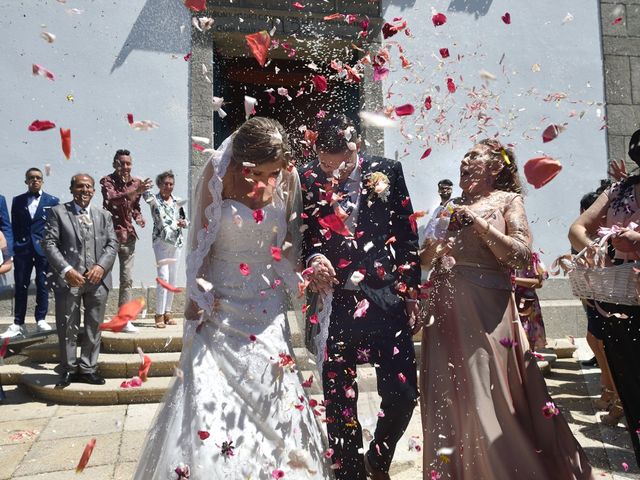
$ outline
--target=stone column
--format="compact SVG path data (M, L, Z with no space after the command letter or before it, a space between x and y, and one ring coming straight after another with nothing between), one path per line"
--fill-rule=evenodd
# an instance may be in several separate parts
M205 77L202 65L205 65L208 71L207 77L213 81L215 80L212 72L213 52L213 38L210 31L204 33L198 31L192 27L192 54L189 64L189 135L201 136L210 138L213 145L213 118L214 114L212 100L213 85ZM189 195L191 199L202 168L210 156L202 153L189 146ZM191 138L187 139L191 146ZM189 208L193 208L189 202Z
M627 155L628 145L631 134L640 127L640 0L623 0L615 2L611 0L600 0L603 50L604 58L605 93L608 129L607 134L609 159L616 160L625 159L628 169L635 168L635 164L631 163ZM614 20L622 18L619 23Z

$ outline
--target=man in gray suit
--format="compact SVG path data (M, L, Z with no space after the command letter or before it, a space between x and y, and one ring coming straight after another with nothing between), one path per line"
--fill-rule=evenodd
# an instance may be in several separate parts
M117 254L118 244L110 212L91 205L91 200L94 194L94 180L89 174L76 174L71 180L70 190L74 201L61 204L51 209L47 219L42 247L49 262L55 299L55 312L60 351L60 361L63 372L57 385L61 388L68 386L72 381L101 385L106 381L96 373L101 337L99 325L103 323L108 293L111 288L111 270ZM80 306L83 302L85 332L81 346L81 354L78 360L76 351L78 334L80 326Z

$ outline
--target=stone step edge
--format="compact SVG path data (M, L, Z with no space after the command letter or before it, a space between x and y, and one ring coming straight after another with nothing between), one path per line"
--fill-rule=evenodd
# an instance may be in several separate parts
M64 388L54 388L59 376L53 372L49 373L43 373L23 374L20 383L26 387L33 395L42 400L59 404L82 405L109 405L143 403L156 403L161 401L172 381L173 377L151 377L139 387L133 388L120 388L123 379L106 379L105 385L96 386L87 384L73 383Z

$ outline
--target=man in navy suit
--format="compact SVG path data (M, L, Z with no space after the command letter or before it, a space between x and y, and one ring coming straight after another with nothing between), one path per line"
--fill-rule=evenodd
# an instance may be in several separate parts
M326 408L327 430L336 480L390 480L389 471L397 443L407 428L418 398L416 365L412 329L416 330L417 294L420 278L417 236L412 221L414 215L401 164L395 160L359 154L360 139L352 121L344 115L332 115L318 122L316 143L317 157L300 170L306 228L303 233L303 259L311 269L310 290L321 294L325 307L315 321L322 331L313 340L320 362ZM356 364L369 363L375 366L378 392L382 400L373 438L367 450L363 449L363 435L357 412L358 386ZM314 324L307 316L308 329ZM308 303L314 305L314 294Z
M9 338L26 335L25 318L27 306L28 288L34 266L36 271L36 297L35 318L39 332L52 330L50 326L45 320L48 309L48 293L46 285L46 278L48 267L48 262L40 244L44 234L46 217L50 209L59 204L59 199L42 191L43 179L42 171L34 167L26 171L25 180L29 190L25 193L14 197L11 209L11 217L13 233L14 247L15 313L14 322L0 337Z
M13 238L12 227L11 223L8 209L6 201L4 196L0 194L0 230L3 234L7 242L8 255L13 256Z

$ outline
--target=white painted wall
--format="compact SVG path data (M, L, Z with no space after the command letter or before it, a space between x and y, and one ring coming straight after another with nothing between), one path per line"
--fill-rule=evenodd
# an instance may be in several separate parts
M10 201L12 197L25 191L24 172L28 167L37 166L43 170L46 163L51 164L52 174L46 178L44 189L66 201L70 200L69 181L71 176L80 171L89 173L97 179L113 170L111 166L114 152L119 148L131 149L134 160L134 175L154 178L157 173L172 167L177 176L176 194L183 197L187 195L188 139L188 66L183 57L190 49L190 16L178 0L143 0L109 1L69 0L64 4L54 0L1 0L0 5L0 27L3 33L3 47L0 51L0 116L3 126L0 130L0 143L2 151L0 192ZM151 244L151 219L148 206L143 204L143 213L149 221L138 242L134 273L137 286L155 284L155 264ZM35 119L48 119L65 128L71 128L73 149L71 160L63 159L58 129L42 132L28 132L27 127ZM161 127L148 132L133 131L125 119L129 111L138 119L151 119ZM56 74L55 82L31 75L31 63L39 63ZM54 33L58 39L51 45L39 37L42 30ZM93 202L101 205L102 197L98 190ZM74 7L83 11L79 15L67 12ZM74 102L67 101L67 95L73 95Z
M433 109L421 119L419 111L404 120L406 134L421 135L425 138L409 140L398 130L386 130L385 135L385 154L393 158L398 153L408 175L408 184L415 209L431 209L437 201L436 182L448 176L457 186L459 162L472 143L469 138L476 130L476 121L460 128L461 108L470 101L468 92L485 84L477 73L483 69L498 76L488 87L500 100L491 103L500 106L502 112L488 111L494 123L481 138L499 133L503 142L515 144L521 172L524 161L544 153L560 160L565 168L551 183L539 190L528 187L525 201L534 236L534 248L542 250L547 261L568 250L567 230L578 214L580 196L598 187L600 178L606 177L607 150L602 115L597 114L599 106L588 104L603 103L603 73L598 6L597 0L581 1L579 6L571 0L542 0L535 2L516 2L504 0L384 0L384 17L389 21L395 17L405 17L413 34L411 39L401 33L390 39L399 41L405 49L406 56L415 65L409 70L403 70L397 60L397 49L392 48L395 70L384 83L385 94L390 88L394 95L384 103L394 105L412 103L419 107L428 93L433 97ZM554 141L543 145L541 132L549 123L566 123L568 128ZM431 6L448 16L447 24L436 29L431 22ZM558 92L565 92L570 97L557 104L542 101L545 96ZM443 104L451 108L443 125L437 126L433 122ZM459 88L452 96L447 94L446 77L453 77ZM439 145L434 139L436 132L450 132L450 141ZM452 57L441 62L438 50L448 46ZM426 160L419 160L427 144L434 149ZM510 11L512 25L503 24L500 16ZM568 117L572 110L585 113L582 119ZM562 24L568 12L574 16L573 21ZM532 72L533 64L539 64L540 72ZM453 195L461 193L457 187Z

